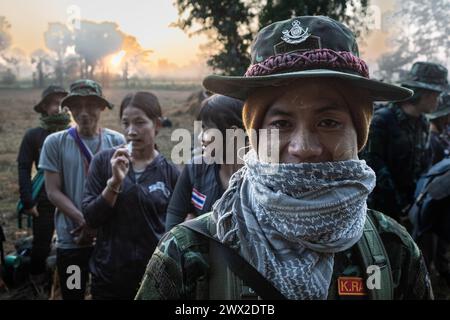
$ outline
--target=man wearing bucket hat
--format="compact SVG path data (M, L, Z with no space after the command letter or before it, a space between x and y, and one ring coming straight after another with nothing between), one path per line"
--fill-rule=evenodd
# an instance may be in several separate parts
M320 16L304 16L274 23L260 30L252 46L252 63L244 77L208 76L203 83L207 90L244 100L243 120L250 137L251 148L244 158L245 165L231 177L228 188L209 213L175 227L164 236L149 262L137 299L242 299L259 297L266 299L425 299L433 297L426 268L418 248L404 229L394 221L380 213L367 209L366 200L375 184L375 174L356 154L365 146L374 100L402 100L412 95L410 90L370 79L366 64L359 56L355 38L347 27L331 18ZM378 290L366 282L371 268L380 270ZM270 158L264 152L265 146L272 149ZM268 142L266 132L274 133Z
M40 126L27 130L21 143L17 159L18 165L20 200L18 205L19 215L23 212L33 216L33 241L30 266L30 279L38 295L44 294L45 286L48 282L48 277L46 273L46 259L50 251L51 240L54 232L54 213L55 209L48 199L43 183L38 183L43 177L43 172L38 170L36 175L31 180L31 174L33 165L38 167L40 152L45 139L50 134L62 130L67 129L70 122L70 115L64 112L60 112L60 104L63 98L67 95L67 91L61 86L51 85L42 92L42 96L40 102L34 106L34 110L40 114Z
M450 153L450 139L448 135L448 126L450 122L450 93L444 92L439 96L438 105L437 109L433 112L425 115L430 123L430 139L429 143L430 153L430 164L431 166L437 163L446 157L449 157Z
M93 231L86 227L85 221L81 209L85 180L90 161L97 152L125 143L123 135L117 132L99 127L100 113L107 108L112 109L112 104L103 97L101 85L91 79L75 81L70 87L70 92L62 102L62 107L68 107L77 125L67 130L50 135L45 140L40 159L39 166L45 173L45 183L49 198L56 208L55 226L57 233L57 267L63 299L84 299L86 284L88 277L88 263L92 249ZM67 279L75 273L81 277L80 286L69 287L71 282ZM76 271L69 266L77 266Z
M409 99L391 104L376 111L371 123L368 144L363 153L364 158L376 173L377 177L377 184L373 192L369 197L369 208L381 211L399 221L406 213L412 203L417 180L428 166L427 144L429 132L429 127L424 114L431 112L436 108L438 95L447 87L447 69L439 64L424 62L415 62L412 67L407 78L402 82L402 86L414 90L414 95Z

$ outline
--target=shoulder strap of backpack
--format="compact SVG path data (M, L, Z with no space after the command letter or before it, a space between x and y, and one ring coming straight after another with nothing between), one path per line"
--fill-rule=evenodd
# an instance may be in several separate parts
M88 164L90 164L91 160L92 160L93 156L92 152L89 150L79 136L77 131L76 128L77 127L72 127L68 129L68 132L70 135L75 141L80 150L81 154L84 156Z
M370 216L367 215L363 233L363 235L356 245L365 271L368 271L368 267L373 266L378 266L380 273L380 287L378 288L368 289L370 300L393 300L393 284L392 271L387 254L381 239L376 229Z
M279 291L252 266L236 252L213 237L211 235L206 225L197 219L186 222L182 225L209 240L210 247L214 252L214 256L219 256L220 261L226 264L232 272L236 274L241 279L263 299L282 300L286 299ZM360 254L363 266L366 272L369 266L378 266L380 273L380 288L369 289L369 295L372 300L393 300L393 286L392 271L388 257L381 239L370 217L368 215L366 221L364 228L363 235L357 244L357 248Z
M286 299L277 289L252 266L234 250L230 248L213 237L211 235L205 223L203 223L198 219L193 219L182 224L184 226L209 240L210 246L210 251L214 251L214 255L220 255L221 261L225 262L231 271L235 274L251 288L263 299L272 300L282 300Z

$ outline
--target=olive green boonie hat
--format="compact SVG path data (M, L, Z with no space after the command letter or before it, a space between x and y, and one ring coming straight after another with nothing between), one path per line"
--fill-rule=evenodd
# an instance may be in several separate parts
M443 92L439 97L438 101L438 105L435 111L426 115L426 116L429 120L433 120L441 117L448 116L450 113L450 93L446 92Z
M423 62L417 62L413 64L413 65L406 79L401 82L401 85L410 88L417 88L440 92L444 91L448 89L448 82L447 78L448 74L448 70L443 66L439 64L435 63Z
M62 87L57 85L50 85L42 92L41 101L37 104L34 106L34 110L39 113L45 113L44 106L48 101L51 96L56 95L60 95L64 97L69 93Z
M82 79L75 82L71 84L70 88L69 93L66 98L62 101L61 105L70 107L71 103L78 97L94 97L101 100L109 109L113 109L113 104L106 100L103 95L101 85L95 81L87 79Z
M274 23L261 29L252 43L251 54L251 64L244 76L225 76L213 75L206 77L203 83L204 87L213 92L243 100L247 98L252 89L263 87L284 85L291 80L303 78L326 78L345 79L352 86L368 90L371 100L376 101L403 100L412 96L412 91L401 87L369 79L369 71L365 62L359 58L359 52L355 37L346 26L328 17L322 16L302 16Z

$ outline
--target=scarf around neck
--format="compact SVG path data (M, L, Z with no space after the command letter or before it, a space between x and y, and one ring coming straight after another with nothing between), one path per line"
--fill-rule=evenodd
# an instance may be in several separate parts
M245 157L245 165L231 177L228 189L213 207L213 217L217 224L217 236L221 242L226 243L235 249L284 295L289 299L326 299L334 265L334 253L346 250L355 244L361 237L366 217L366 198L375 186L375 172L362 160L351 160L335 162L291 164L271 164L259 162L255 151L250 150Z
M69 113L63 112L53 115L42 115L39 120L40 120L40 126L46 130L50 132L55 132L67 129L68 128L71 121L71 117Z

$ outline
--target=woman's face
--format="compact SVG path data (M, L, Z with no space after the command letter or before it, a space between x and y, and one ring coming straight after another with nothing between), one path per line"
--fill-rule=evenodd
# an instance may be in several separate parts
M215 157L216 154L221 152L223 148L221 143L216 143L213 145L213 149L209 150L205 153L207 146L214 142L220 132L215 124L211 122L202 121L202 129L199 134L198 138L200 142L202 150L203 157Z
M159 122L157 123L148 117L145 112L138 108L131 106L127 106L123 111L121 121L123 130L127 141L132 143L133 150L143 150L147 148L154 148L156 135L160 125Z
M276 98L268 109L263 120L262 129L279 129L279 162L284 163L299 163L306 162L313 163L357 159L357 135L352 120L349 108L340 91L327 80L310 79L306 81L297 81L282 89L283 93ZM278 87L272 90L280 90Z
M205 149L208 145L214 141L214 130L210 130L212 129L216 129L218 128L214 124L202 122L202 129L199 134L198 137L199 140L203 149Z

